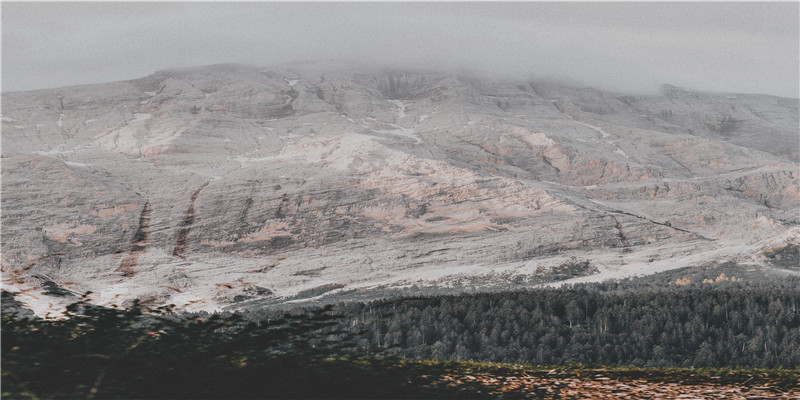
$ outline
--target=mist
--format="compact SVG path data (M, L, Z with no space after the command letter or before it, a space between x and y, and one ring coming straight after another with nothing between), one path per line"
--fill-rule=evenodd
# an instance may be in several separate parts
M380 67L426 69L445 71L465 70L501 77L566 79L618 92L651 93L664 83L687 88L723 92L761 93L800 98L800 27L798 2L768 3L713 2L709 3L226 3L2 3L2 92L141 78L161 69L224 63L240 63L264 66L319 60L348 60Z

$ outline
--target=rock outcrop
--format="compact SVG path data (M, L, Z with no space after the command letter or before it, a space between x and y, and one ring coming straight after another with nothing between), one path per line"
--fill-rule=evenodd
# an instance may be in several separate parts
M40 274L75 293L92 291L96 302L113 303L138 298L190 308L209 309L267 298L277 302L322 286L327 294L370 288L453 282L498 273L525 275L575 256L590 260L600 273L583 279L596 279L654 272L712 260L765 264L761 250L800 241L798 178L798 100L767 96L698 93L666 86L659 96L628 96L543 82L492 81L451 74L374 71L354 68L325 69L305 66L277 69L224 65L162 72L134 81L3 94L2 151L2 213L4 286L33 295L32 304L53 304L31 277Z

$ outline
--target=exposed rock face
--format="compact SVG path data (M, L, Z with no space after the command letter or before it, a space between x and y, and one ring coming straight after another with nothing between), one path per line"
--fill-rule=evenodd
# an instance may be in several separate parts
M499 272L527 274L574 256L590 260L601 272L590 279L654 272L709 260L733 260L763 264L762 250L800 240L798 178L798 100L756 95L715 95L665 87L660 96L634 97L540 82L500 82L446 74L299 68L265 70L246 66L226 65L161 72L135 81L3 94L2 190L3 265L5 285L18 290L36 286L35 274L75 292L92 291L97 302L122 302L137 296L181 306L210 309L251 299L287 297L321 287L336 291L427 282L434 283Z

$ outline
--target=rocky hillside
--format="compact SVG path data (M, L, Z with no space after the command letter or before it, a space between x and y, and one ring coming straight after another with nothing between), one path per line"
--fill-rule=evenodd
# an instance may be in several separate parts
M502 81L455 74L372 70L368 68L313 64L271 69L229 65L162 71L134 81L2 94L2 284L42 314L89 290L97 303L123 303L134 298L194 309L215 309L411 285L474 285L490 288L560 268L574 258L590 261L592 274L572 280L590 280L649 273L711 261L732 261L765 266L763 251L800 242L798 100L761 95L699 93L665 85L658 96L630 96L542 81Z

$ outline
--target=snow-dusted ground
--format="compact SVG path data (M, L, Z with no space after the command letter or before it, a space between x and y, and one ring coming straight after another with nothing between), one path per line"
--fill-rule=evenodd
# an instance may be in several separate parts
M796 225L798 204L796 165L767 152L681 133L663 133L641 121L629 126L569 105L569 98L551 102L518 85L506 85L486 96L466 81L427 79L432 85L397 101L382 97L373 80L339 75L258 74L251 80L230 82L231 77L193 73L139 86L124 84L117 102L106 85L72 96L77 102L108 98L97 107L57 109L43 107L53 96L3 100L3 287L14 291L39 314L56 311L76 298L45 296L35 273L45 273L67 290L90 292L95 303L122 305L136 297L158 304L172 303L189 310L217 310L249 302L287 300L306 290L339 287L315 298L348 291L419 286L503 285L502 280L558 265L572 257L589 260L601 273L569 281L592 281L654 273L679 267L731 260L745 264L764 265L762 250L800 242ZM765 100L769 117L785 112ZM274 295L255 295L263 287ZM138 90L160 86L159 92ZM511 108L496 106L499 99Z
M245 288L255 286L270 287L277 296L290 297L302 291L338 282L346 286L312 298L293 300L298 303L322 299L326 296L353 289L401 288L413 285L449 287L456 282L469 284L473 280L485 286L485 279L495 279L500 276L531 275L539 268L555 267L574 256L589 260L601 271L597 274L548 284L554 286L570 283L592 282L653 274L683 266L730 260L745 264L756 264L752 254L764 247L765 243L751 245L721 246L702 242L693 242L670 246L658 245L650 246L625 254L613 254L603 251L573 252L550 257L541 257L515 264L500 266L488 264L448 263L438 268L423 267L398 269L384 268L378 273L365 274L359 257L312 252L307 254L309 261L287 260L278 262L283 272L268 273L261 276L246 272L264 263L256 260L239 259L222 257L204 262L192 260L192 269L180 273L195 284L185 288L172 287L162 279L166 276L174 275L180 268L176 264L161 264L149 271L141 273L128 280L99 280L81 288L95 292L90 297L95 304L123 306L126 301L132 298L166 297L160 303L173 304L188 311L219 311L230 306L230 300ZM18 299L27 304L40 316L57 316L74 298L45 296L30 286L14 283L6 273L3 282L3 289L18 293ZM293 275L318 265L341 264L342 258L354 260L352 266L326 269L314 277ZM800 228L793 234L800 237Z
M407 137L413 139L418 143L422 143L422 139L416 134L415 128L406 128L399 125L398 124L401 120L406 119L406 103L400 100L386 100L396 106L394 113L396 116L395 123L388 123L388 125L394 129L376 129L365 126L364 127L373 131L374 132L382 134L388 134Z

